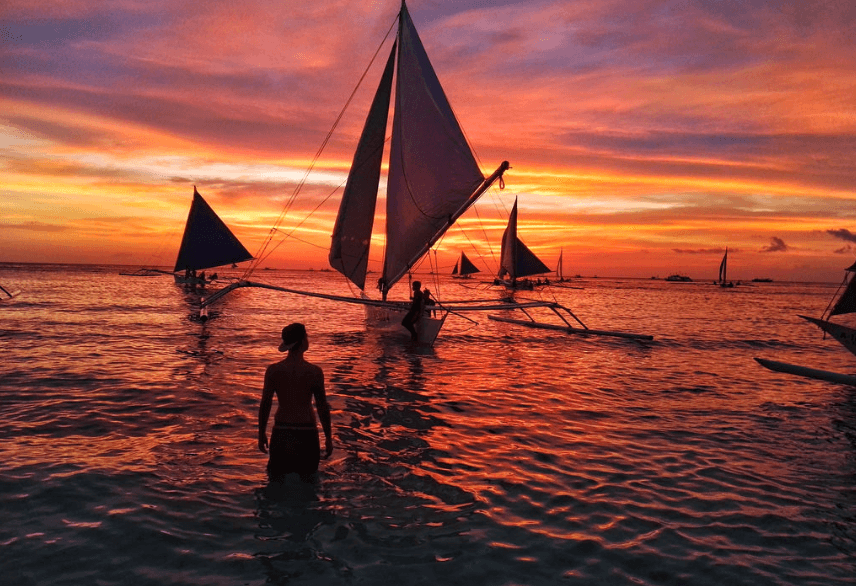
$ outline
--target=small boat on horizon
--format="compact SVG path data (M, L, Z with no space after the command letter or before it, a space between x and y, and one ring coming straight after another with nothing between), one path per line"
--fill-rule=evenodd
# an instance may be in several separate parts
M692 279L690 277L678 274L674 274L667 277L663 280L671 282L692 282Z

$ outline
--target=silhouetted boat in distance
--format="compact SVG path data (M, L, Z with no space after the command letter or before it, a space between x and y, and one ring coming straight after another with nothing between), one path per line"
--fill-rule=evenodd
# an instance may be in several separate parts
M727 261L728 251L726 246L725 252L720 264L719 270L718 281L714 283L723 288L733 288L735 283L727 281Z
M692 282L692 279L690 277L678 274L674 274L665 278L666 281L673 282Z
M481 272L468 258L465 253L461 252L461 257L456 263L452 272L451 276L455 278L471 278L471 275L476 273Z
M251 260L253 257L199 193L194 185L193 197L173 272L175 283L198 287L204 287L213 280L196 272L216 267L235 264L244 261Z

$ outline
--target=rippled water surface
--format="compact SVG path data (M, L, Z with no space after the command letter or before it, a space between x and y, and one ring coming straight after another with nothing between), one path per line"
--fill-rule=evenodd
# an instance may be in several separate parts
M853 584L856 556L856 389L768 372L751 359L756 356L853 373L855 358L796 314L820 315L835 290L835 286L764 282L724 291L705 283L592 279L541 294L566 304L590 327L653 334L654 342L575 337L476 318L478 325L450 316L433 350L410 348L395 336L366 329L360 307L254 289L238 290L214 307L214 318L203 325L190 319L197 297L175 286L169 277L120 277L118 267L0 266L0 283L24 292L0 307L0 552L0 576L9 584L664 584ZM254 445L263 367L282 356L276 351L279 328L293 320L307 323L311 347L306 357L324 367L333 415L336 450L311 485L292 478L282 488L266 485L265 457ZM288 287L348 293L340 277L330 273L261 271L260 280ZM443 280L438 287L441 300L496 295Z

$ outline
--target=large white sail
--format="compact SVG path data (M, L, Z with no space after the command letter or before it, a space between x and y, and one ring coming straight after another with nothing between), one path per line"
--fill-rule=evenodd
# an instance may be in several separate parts
M484 183L484 179L424 49L406 8L402 2L399 24L399 39L396 90L387 193L386 246L382 280L385 291L398 281L474 200L471 196Z
M394 45L366 121L352 164L334 228L329 255L330 265L345 276L361 289L365 288L368 258L379 183L393 78L395 50Z

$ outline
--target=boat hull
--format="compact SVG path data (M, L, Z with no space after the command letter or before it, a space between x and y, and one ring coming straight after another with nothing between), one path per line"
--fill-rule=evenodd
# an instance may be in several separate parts
M365 305L367 327L400 332L404 334L409 334L401 323L407 312L407 308L397 309L367 305ZM432 346L439 334L448 313L444 311L438 311L443 314L439 317L431 317L425 313L416 324L417 338L417 344Z

